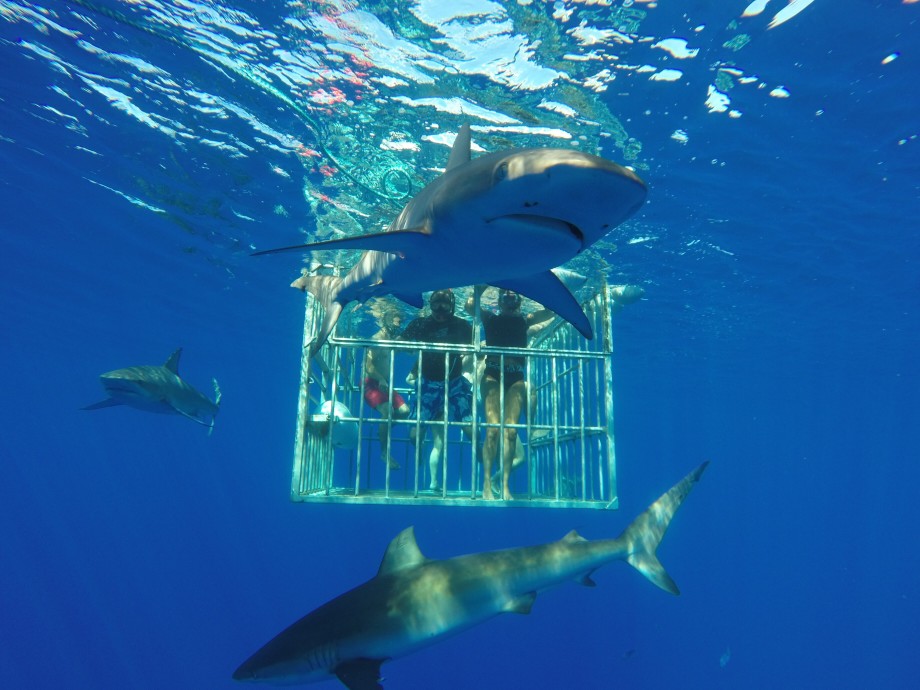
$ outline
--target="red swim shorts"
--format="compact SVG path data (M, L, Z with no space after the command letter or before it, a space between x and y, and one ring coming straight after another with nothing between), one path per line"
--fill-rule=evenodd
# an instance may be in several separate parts
M366 401L371 407L375 409L380 405L389 401L389 390L381 390L377 380L369 377L364 380L365 392L364 397ZM397 410L406 404L405 399L397 392L393 390L393 409Z

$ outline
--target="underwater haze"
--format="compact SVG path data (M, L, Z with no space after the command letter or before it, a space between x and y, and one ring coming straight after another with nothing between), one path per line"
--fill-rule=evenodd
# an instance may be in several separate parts
M920 503L920 3L913 0L582 0L193 1L167 0L37 2L0 0L0 353L6 363L0 395L0 686L7 688L232 688L232 671L272 636L320 604L374 576L389 541L409 524L430 558L549 542L576 528L586 539L613 538L645 507L701 461L712 463L666 535L658 554L682 593L673 598L620 562L597 571L593 590L571 583L540 594L530 615L506 615L382 667L385 688L902 688L916 684ZM474 153L526 146L576 148L632 167L649 185L648 201L638 213L565 268L644 288L644 298L613 315L618 511L362 506L289 502L305 298L289 287L305 260L298 254L252 258L252 251L385 229L405 202L441 171L462 124L472 125ZM224 394L212 436L192 419L125 408L80 410L104 398L99 374L135 364L161 365L182 346L181 377L210 397L213 376Z

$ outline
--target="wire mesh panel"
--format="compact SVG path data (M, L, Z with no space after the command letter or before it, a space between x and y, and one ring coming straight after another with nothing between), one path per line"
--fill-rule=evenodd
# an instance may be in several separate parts
M613 422L611 304L610 288L603 286L584 306L596 337L589 341L558 317L545 324L526 349L486 347L477 341L463 346L363 338L346 318L339 322L336 333L313 358L307 355L322 322L322 306L308 294L307 298L291 496L293 501L414 504L423 505L617 508ZM486 423L479 391L483 359L487 357L523 357L528 394L519 424ZM473 403L470 418L457 421L448 416L448 395L443 396L443 409L433 422L423 419L419 401L423 380L416 375L423 356L445 357L445 378L450 369L447 358L461 356ZM484 500L483 494L483 441L489 429L498 429L499 446L493 466L493 486L500 487L505 445L517 436L510 485L514 500ZM369 361L386 372L390 387L378 385L368 373ZM443 389L452 391L459 381L444 379Z

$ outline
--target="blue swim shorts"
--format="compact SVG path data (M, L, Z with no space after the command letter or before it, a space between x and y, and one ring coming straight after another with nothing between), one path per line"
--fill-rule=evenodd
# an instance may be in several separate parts
M448 413L451 421L468 422L472 419L471 403L472 399L472 389L468 380L462 375L448 381ZM444 408L444 380L430 381L422 378L421 385L421 420L426 421L441 419Z

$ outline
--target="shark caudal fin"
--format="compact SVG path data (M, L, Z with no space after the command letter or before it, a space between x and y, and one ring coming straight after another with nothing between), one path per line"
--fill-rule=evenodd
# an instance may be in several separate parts
M212 378L212 381L215 398L214 403L216 410L210 421L208 432L209 437L212 435L216 421L216 415L220 407L222 395L218 382L216 378Z
M617 540L624 542L628 554L625 559L649 580L662 589L676 595L680 593L678 588L656 556L656 550L668 527L673 516L709 464L707 460L687 475L650 506L627 527Z
M334 328L345 306L336 299L342 282L341 278L333 276L303 276L291 283L291 287L310 293L322 304L325 310L325 317L320 332L315 340L310 345L310 356L315 355L323 345Z

